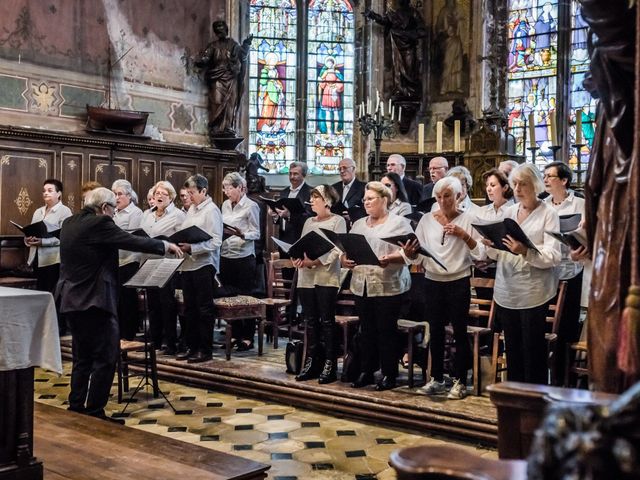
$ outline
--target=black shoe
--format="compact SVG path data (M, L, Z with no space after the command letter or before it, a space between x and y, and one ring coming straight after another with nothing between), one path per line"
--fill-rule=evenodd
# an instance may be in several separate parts
M237 348L235 349L239 352L246 351L250 350L254 348L254 344L253 342L247 343L248 342L243 340L237 343Z
M188 358L187 363L200 363L212 360L212 356L211 354L207 354L200 352L197 353L197 354Z
M176 356L176 360L182 361L186 361L187 360L191 357L193 357L197 354L188 348L187 350L181 353Z
M336 362L329 360L325 360L323 371L320 374L318 382L320 384L326 384L334 382L337 380L337 373Z
M317 365L317 361L312 356L308 356L302 369L301 373L295 377L295 381L304 381L312 379L318 378Z
M354 382L350 385L354 388L361 388L374 383L374 378L373 374L369 373L361 373L355 382Z
M159 353L163 355L170 356L176 355L176 348L167 346L162 349L161 349Z
M394 377L384 376L376 385L375 390L378 391L383 391L392 389L396 387L396 380Z

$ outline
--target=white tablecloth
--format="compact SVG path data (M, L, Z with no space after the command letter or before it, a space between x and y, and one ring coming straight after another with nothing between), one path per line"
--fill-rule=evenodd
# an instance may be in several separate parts
M38 366L62 374L62 367L57 318L53 297L50 293L31 290L0 287L0 371L5 371Z

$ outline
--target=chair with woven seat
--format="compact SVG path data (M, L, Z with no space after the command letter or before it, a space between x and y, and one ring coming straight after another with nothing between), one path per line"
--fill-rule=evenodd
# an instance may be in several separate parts
M258 319L258 355L262 355L263 351L263 344L264 328L267 316L266 311L266 306L263 300L254 297L242 295L231 297L223 297L214 299L214 304L216 308L216 317L221 320L225 320L225 352L226 360L230 360L231 351L232 325L233 322L247 319Z
M295 302L295 288L297 281L297 270L295 271L292 279L288 279L283 276L283 269L296 269L290 259L280 259L278 252L272 252L267 268L267 298L262 299L267 309L267 316L266 325L271 327L271 334L273 338L273 345L274 349L278 348L279 329L285 326L288 327L288 334L290 339L292 328L292 319Z

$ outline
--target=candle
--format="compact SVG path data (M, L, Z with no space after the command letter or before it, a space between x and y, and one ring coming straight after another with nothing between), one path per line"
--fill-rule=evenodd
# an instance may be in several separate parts
M381 115L383 118L385 114L384 111L384 102L380 102Z
M391 121L395 120L394 119L395 113L395 106L392 106L391 109Z
M461 151L460 144L460 120L455 120L454 123L454 150L455 152L459 152Z
M377 112L379 108L380 104L380 95L378 90L376 96L377 96L376 103L375 113L376 112Z
M556 127L556 115L555 111L551 111L549 115L549 123L550 131L549 133L550 137L549 139L551 143L551 146L555 146L557 144Z
M443 122L439 121L436 124L436 152L441 154L442 150L442 142Z
M399 107L398 120L399 124L401 120L402 108L402 107Z
M421 123L418 126L418 153L420 154L424 154L424 125L425 124Z
M392 101L390 97L388 104L388 111L389 111L391 115L392 113Z
M534 148L538 145L536 145L535 132L535 126L534 115L535 114L531 113L528 115L529 141L530 147Z
M582 109L577 109L576 112L576 123L575 144L577 145L581 145L583 141L582 122ZM578 149L580 148L579 146Z
M21 54L19 54L18 63L21 64Z
M367 114L371 114L371 110L372 102L370 98L367 101Z

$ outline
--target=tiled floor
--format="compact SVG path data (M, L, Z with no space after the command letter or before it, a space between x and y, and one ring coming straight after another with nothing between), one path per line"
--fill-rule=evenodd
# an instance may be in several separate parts
M308 479L396 479L395 473L388 465L388 457L393 450L404 447L428 444L433 445L453 442L430 436L413 434L335 417L302 409L188 387L161 381L161 390L181 414L175 414L163 399L152 399L150 388L137 394L135 403L131 403L123 416L127 426L140 429L270 464L269 478L281 480ZM35 395L37 401L64 408L68 394L70 364L66 363L63 378L41 370L36 370ZM124 406L116 403L115 386L106 413L118 417ZM459 443L455 444L490 458L497 458L497 452Z

